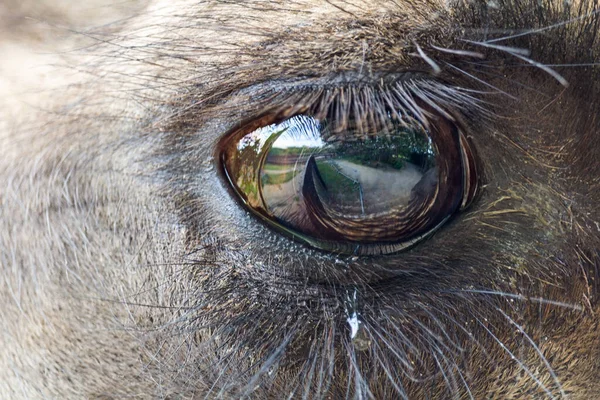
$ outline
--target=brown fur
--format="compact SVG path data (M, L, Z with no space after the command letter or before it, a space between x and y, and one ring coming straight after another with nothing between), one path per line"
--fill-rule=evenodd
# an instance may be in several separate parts
M0 66L0 266L0 397L5 398L316 398L595 398L600 396L597 284L598 274L600 171L599 110L597 16L589 15L593 2L532 1L466 2L416 1L157 1L103 14L88 25L81 20L98 14L46 1L43 11L7 3L0 12L0 32L10 31L0 45L6 51ZM337 257L288 241L251 218L231 196L215 165L216 145L226 132L268 111L299 99L285 90L290 87L348 84L376 85L379 80L408 70L432 76L432 61L442 69L435 81L470 91L471 97L442 104L461 124L476 147L485 185L475 203L426 241L408 251L384 257ZM350 340L346 321L348 308L356 308L365 324L361 336L369 345L363 351ZM481 46L484 38L525 33L496 44L532 50L526 61L503 49ZM443 53L435 47L460 50L471 55ZM22 15L33 15L42 21L23 20ZM538 34L528 31L556 25Z

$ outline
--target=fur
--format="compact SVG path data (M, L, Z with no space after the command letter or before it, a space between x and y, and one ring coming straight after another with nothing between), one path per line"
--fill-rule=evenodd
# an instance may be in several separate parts
M58 18L25 23L2 43L11 57L2 62L0 129L0 303L0 397L5 398L410 398L563 398L586 399L599 397L598 276L600 169L598 58L600 18L595 1L363 1L158 1L135 5L133 17L120 10L111 23L87 27L57 11ZM276 109L323 101L323 93L360 93L349 101L336 94L322 104L340 105L336 123L367 118L346 104L383 108L374 98L382 81L416 75L410 94L455 120L472 143L480 165L482 186L474 203L427 240L409 250L388 256L346 257L312 250L279 235L252 218L234 199L218 169L218 146L225 134ZM0 21L14 20L15 11L8 2ZM50 25L55 39L31 34ZM358 330L352 338L348 320L356 317ZM19 59L42 68L25 71Z

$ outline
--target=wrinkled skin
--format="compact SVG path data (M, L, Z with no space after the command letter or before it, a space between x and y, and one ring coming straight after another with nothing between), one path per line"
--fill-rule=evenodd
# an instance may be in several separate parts
M600 398L600 336L598 332L598 293L600 168L598 56L600 49L592 1L502 1L492 3L425 1L165 1L77 9L52 1L0 8L3 55L0 76L0 397L8 399L61 398L437 398ZM349 83L408 72L418 72L431 80L471 91L472 100L449 106L476 149L481 183L477 199L430 238L407 251L387 256L345 257L312 250L279 235L250 216L232 195L215 162L216 144L225 133L274 106L264 92L297 79L326 83L344 74ZM530 54L480 45L485 39L511 37L491 44L530 50ZM347 319L355 311L362 325L353 339ZM456 55L432 46L463 51Z

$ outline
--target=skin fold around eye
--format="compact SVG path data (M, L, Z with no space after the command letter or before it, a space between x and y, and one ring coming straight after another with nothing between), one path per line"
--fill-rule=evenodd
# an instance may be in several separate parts
M434 232L460 208L466 207L475 194L477 178L473 153L463 135L453 122L420 101L398 101L394 106L394 99L400 92L409 97L407 90L390 92L381 87L356 92L346 89L352 95L344 97L343 91L324 105L319 97L312 97L313 104L290 116L289 109L269 114L227 135L222 144L221 166L238 197L250 211L276 230L319 249L339 253L368 255L393 253L411 246ZM385 104L379 104L366 96L385 98ZM339 112L342 107L349 109L347 113Z

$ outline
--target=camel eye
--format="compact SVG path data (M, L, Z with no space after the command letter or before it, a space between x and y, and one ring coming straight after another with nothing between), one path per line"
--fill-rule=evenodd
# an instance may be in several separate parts
M471 154L458 129L439 115L426 127L415 118L393 119L390 112L378 129L360 129L357 123L341 125L325 117L303 113L282 119L275 116L236 131L225 139L221 155L222 167L235 191L246 207L273 228L319 249L346 254L387 254L407 248L430 234L440 226L474 194L472 188L468 188L474 174L467 155Z

